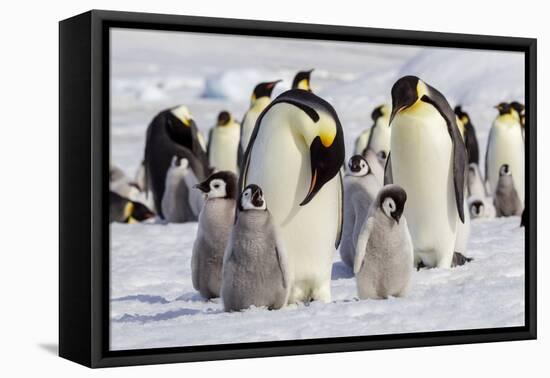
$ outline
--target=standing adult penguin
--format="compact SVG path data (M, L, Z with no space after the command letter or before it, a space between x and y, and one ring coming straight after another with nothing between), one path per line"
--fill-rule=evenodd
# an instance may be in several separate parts
M525 105L517 101L510 102L510 106L518 113L520 119L520 123L522 127L522 135L524 140L525 138Z
M200 182L207 176L208 166L208 158L199 141L197 128L189 112L185 106L179 106L161 112L153 119L147 130L145 152L146 186L152 192L155 205L160 217L164 218L162 213L161 202L164 194L166 174L171 162L174 155L188 159L191 169Z
M365 149L374 151L376 154L383 153L386 157L390 151L391 134L391 130L389 122L390 114L390 108L386 105L380 105L372 111L371 118L373 119L374 123L369 134L369 137ZM362 151L363 156L365 151Z
M254 89L251 98L250 106L243 118L241 124L241 130L239 148L239 162L242 162L243 157L248 145L258 118L264 109L268 106L271 101L271 95L275 86L282 80L277 80L272 82L263 82L257 85Z
M351 268L353 267L356 243L359 233L368 214L369 209L381 187L381 181L374 175L372 167L362 155L353 155L348 162L348 173L344 178L344 215L342 239L339 251L342 261Z
M301 71L296 74L293 80L292 87L292 89L300 89L305 90L309 92L313 92L312 91L310 83L311 74L313 71L313 69L306 71Z
M392 111L390 122L392 130L391 139L391 152L385 169L391 173L390 180L404 188L409 199L405 212L414 246L416 263L429 267L451 267L455 261L464 262L454 258L460 221L463 225L465 221L465 189L467 157L466 149L456 122L456 116L443 95L438 91L415 76L406 76L399 79L392 88Z
M485 177L489 184L490 192L494 197L500 175L500 170L503 164L507 164L512 174L514 185L520 200L524 202L525 158L525 149L520 120L520 116L516 110L508 103L501 103L496 107L499 113L494 121L490 131L486 150L485 169Z
M204 298L208 299L220 296L222 277L223 256L229 240L231 231L235 218L235 212L237 193L237 177L233 172L221 171L213 174L206 180L195 187L205 194L206 198L204 205L199 215L199 221L196 238L193 246L191 264L193 286Z
M330 287L332 256L340 241L343 199L341 169L345 156L343 130L335 110L329 103L312 93L302 90L289 90L276 98L266 109L259 118L246 153L240 180L240 188L252 183L261 187L270 206L274 221L279 230L288 254L291 283L290 303L311 300L331 301Z
M261 188L256 185L252 184L245 188L239 200L237 216L232 232L229 244L224 255L222 289L222 298L225 311L239 311L254 306L258 307L265 306L271 309L279 309L285 305L288 297L289 283L287 259L284 247L280 241L271 215L267 207Z
M468 155L468 163L474 163L479 165L479 147L475 130L474 125L472 124L470 116L464 111L460 105L455 107L454 111L456 115L462 123L464 127L464 141Z
M496 210L496 217L505 217L517 215L520 216L523 210L523 203L519 198L518 194L514 186L513 174L507 164L503 164L500 169L499 174L499 178L494 197L494 203Z
M218 171L229 171L238 174L238 154L240 134L240 124L234 120L231 114L227 111L223 111L219 113L216 126L211 129L208 141L208 146L209 166Z
M357 244L354 262L354 267L359 299L384 299L390 296L404 296L408 291L413 271L413 246L406 219L402 216L407 196L403 188L396 185L388 185L381 189L363 224Z

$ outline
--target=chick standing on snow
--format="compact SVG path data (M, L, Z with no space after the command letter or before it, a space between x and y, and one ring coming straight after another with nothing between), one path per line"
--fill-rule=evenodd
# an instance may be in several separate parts
M237 219L227 248L224 256L223 271L222 298L226 311L237 311L249 308L251 306L265 306L271 309L278 309L284 306L288 300L289 288L289 281L287 265L287 257L279 239L271 215L267 209L266 203L261 188L256 185L252 184L246 187L241 195L239 202Z
M379 163L370 164L360 155L354 155L348 162L349 173L344 177L344 216L342 240L339 250L342 261L352 269L354 261L356 242L363 223L366 219L371 205L381 187L380 183L374 173L372 167Z
M499 177L495 193L494 202L497 217L505 217L517 215L520 216L523 210L523 205L514 186L513 175L508 164L503 164L499 171Z
M403 188L396 185L387 185L381 189L369 212L368 218L362 228L357 244L354 266L359 298L364 299L369 298L374 299L387 298L391 296L404 296L408 290L413 269L413 246L406 220L402 215L407 196Z
M191 169L189 169L189 163L187 159L176 156L174 156L166 175L165 189L163 195L161 203L162 212L166 221L177 223L196 221L201 208L203 200L199 192L191 189L198 183L196 177Z
M220 292L222 276L222 268L224 252L227 245L235 218L235 211L237 192L237 177L233 172L223 171L212 174L206 181L195 186L206 195L206 200L199 216L199 221L196 239L193 246L192 257L192 275L193 287L206 299L220 296Z

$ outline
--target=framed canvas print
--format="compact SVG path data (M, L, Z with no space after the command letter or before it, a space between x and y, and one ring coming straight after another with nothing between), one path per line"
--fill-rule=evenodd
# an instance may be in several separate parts
M60 356L91 367L144 364L530 339L536 337L536 42L532 39L101 11L92 11L60 22Z

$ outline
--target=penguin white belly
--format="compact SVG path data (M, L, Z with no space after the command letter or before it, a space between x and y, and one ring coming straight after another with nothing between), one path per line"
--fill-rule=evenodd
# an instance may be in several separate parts
M500 167L504 164L508 164L512 173L515 188L521 201L524 202L524 143L522 138L521 129L515 121L509 122L496 120L492 129L488 146L487 161L488 172L486 172L489 182L492 195L494 196L498 181Z
M262 125L262 135L255 140L250 159L245 185L256 184L263 189L268 207L279 230L288 255L291 285L289 303L306 300L310 298L330 302L330 285L332 261L337 234L339 217L338 193L340 186L337 175L325 185L306 206L298 206L307 194L311 180L310 165L310 152L302 137L294 131L285 119L267 119L280 117L273 111L265 115ZM292 105L278 104L277 107Z
M377 153L380 151L384 151L387 155L390 150L391 136L391 130L389 126L383 122L378 122L372 133L370 147L373 151Z
M245 116L241 126L242 128L241 139L240 141L243 152L245 152L253 132L256 122L259 116L262 112L269 104L271 100L267 97L263 97L258 99L257 99L253 106L249 109Z
M407 194L407 202L404 211L413 242L416 260L421 259L427 266L450 267L456 241L458 214L456 207L453 177L452 144L445 121L434 108L426 105L420 118L405 113L397 116L392 123L391 146L391 157L394 183L402 186Z
M209 162L212 167L219 171L230 171L234 173L238 173L237 164L237 160L239 137L240 132L239 128L236 124L235 126L216 127L212 133L210 145L210 151Z
M369 137L371 132L371 129L366 129L368 130L363 131L357 138L355 145L354 155L361 155L366 147L368 142Z

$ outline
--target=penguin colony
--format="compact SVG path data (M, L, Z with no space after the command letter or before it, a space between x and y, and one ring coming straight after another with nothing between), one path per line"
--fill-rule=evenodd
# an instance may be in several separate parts
M290 89L272 99L272 93L279 80L262 82L253 88L249 108L239 123L227 109L220 112L206 144L188 108L182 105L159 112L147 127L144 155L134 179L130 180L120 169L110 165L110 222L130 223L146 221L159 223L199 221L192 253L192 284L204 299L221 297L225 311L241 311L253 306L279 309L288 304L316 300L331 302L331 272L333 255L338 248L342 260L356 276L357 294L360 299L380 299L405 296L410 289L415 268L450 268L472 261L467 256L470 219L520 215L524 226L525 106L516 101L500 103L488 137L483 174L480 168L480 151L474 125L468 113L459 104L453 109L443 94L418 77L406 76L397 80L389 92L391 103L378 106L371 113L372 126L356 137L353 156L345 162L344 132L336 111L331 104L314 93L310 84L312 70L297 72Z

